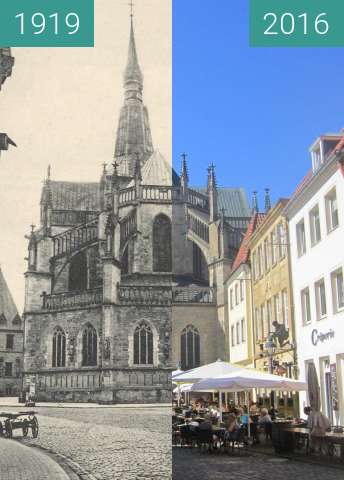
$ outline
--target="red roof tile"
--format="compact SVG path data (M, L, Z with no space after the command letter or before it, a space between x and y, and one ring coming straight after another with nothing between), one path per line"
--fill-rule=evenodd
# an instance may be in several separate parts
M246 232L240 246L239 250L235 259L232 266L231 272L233 272L241 265L248 262L249 254L248 243L254 232L258 226L262 223L266 216L266 213L255 213L252 217L249 224Z

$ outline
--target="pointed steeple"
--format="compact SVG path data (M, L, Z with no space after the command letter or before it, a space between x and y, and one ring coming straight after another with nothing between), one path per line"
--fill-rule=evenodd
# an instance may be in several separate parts
M40 219L41 225L44 229L44 234L49 234L51 225L52 200L51 179L51 167L49 164L47 171L47 177L44 181L44 185L42 191L40 205L41 206L40 213Z
M211 164L208 168L208 179L207 190L209 202L209 206L210 220L212 222L216 220L218 215L217 189L216 182L215 172L215 168L214 164Z
M268 213L271 208L270 190L269 188L265 188L265 213Z
M124 80L125 100L124 105L121 110L117 133L115 152L114 156L118 160L120 167L120 174L133 177L135 174L136 157L138 153L142 166L145 161L154 151L153 146L148 114L148 110L143 103L142 99L143 85L143 75L139 64L135 39L133 20L133 16L131 13L130 24L130 33L127 64L124 74Z
M128 56L127 65L124 74L124 87L126 90L126 98L128 98L135 93L140 96L134 97L142 100L143 80L143 76L139 65L136 47L133 22L133 16L131 15L130 35L128 52Z
M187 157L186 153L183 153L182 156L182 161L181 178L180 176L181 181L181 185L184 191L185 192L188 186L189 178L187 168L187 163L186 159Z
M253 191L252 208L252 214L259 213L258 199L257 194L258 193L257 191Z

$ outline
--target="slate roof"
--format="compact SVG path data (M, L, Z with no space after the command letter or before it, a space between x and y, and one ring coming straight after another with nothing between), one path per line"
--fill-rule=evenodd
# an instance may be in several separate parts
M141 169L142 183L144 185L169 186L171 185L171 179L174 186L179 185L180 183L179 176L158 150L155 150L152 155L148 158ZM134 180L132 180L128 186L134 186Z
M235 271L241 265L247 262L249 258L249 254L248 243L250 239L255 231L265 219L266 215L265 213L255 213L252 217L249 224L246 232L240 246L239 250L235 259L232 266L231 273Z
M17 323L19 318L20 319L17 308L15 304L12 296L0 267L0 328L5 326L5 325L9 326L15 319Z
M223 207L225 210L225 217L242 217L251 218L251 211L245 190L242 188L237 188L217 187L218 199L218 208L220 212ZM207 189L204 187L191 187L195 190L205 195L207 194Z
M65 210L88 211L100 211L99 187L99 183L82 183L74 182L54 181L50 181L50 185L53 210Z

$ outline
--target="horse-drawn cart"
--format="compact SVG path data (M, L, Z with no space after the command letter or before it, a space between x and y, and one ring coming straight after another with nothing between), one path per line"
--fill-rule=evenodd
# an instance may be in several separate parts
M12 438L14 429L15 430L21 429L24 438L28 435L29 429L31 429L32 437L37 439L39 428L38 421L36 416L36 412L32 411L24 411L22 412L14 413L0 412L0 436L3 436L7 438Z

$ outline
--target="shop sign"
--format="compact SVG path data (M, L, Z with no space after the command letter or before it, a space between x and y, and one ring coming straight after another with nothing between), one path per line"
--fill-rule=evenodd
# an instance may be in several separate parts
M335 333L332 329L325 333L320 332L316 329L315 328L312 332L311 337L312 344L315 346L317 346L319 342L323 343L324 342L335 337Z

